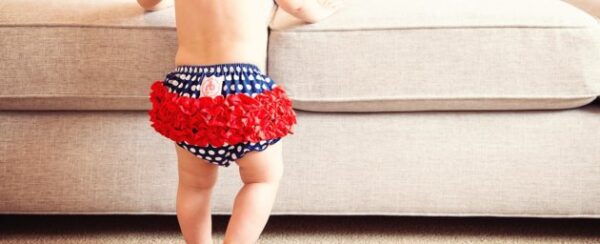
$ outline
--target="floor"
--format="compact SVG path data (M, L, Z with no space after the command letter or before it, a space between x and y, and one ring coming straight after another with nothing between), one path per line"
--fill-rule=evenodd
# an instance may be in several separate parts
M404 217L382 216L312 216L304 215L296 216L272 215L258 243L435 243L600 243L600 219L556 219L472 217L465 218L451 217ZM176 216L166 215L146 215L142 216L124 215L107 215L103 216L85 215L0 215L0 243L184 243L180 234ZM214 243L220 243L229 217L225 215L213 215Z

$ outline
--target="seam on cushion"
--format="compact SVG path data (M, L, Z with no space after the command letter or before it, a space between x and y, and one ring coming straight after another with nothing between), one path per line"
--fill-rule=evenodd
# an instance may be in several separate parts
M504 26L500 25L496 26L490 26L426 26L404 27L383 27L367 28L345 29L341 28L327 29L288 29L282 30L274 29L269 26L268 29L274 32L341 32L364 31L393 30L431 29L514 29L587 29L594 26L522 26L512 25ZM38 24L0 24L0 27L9 27L13 28L24 27L44 27L48 28L59 27L86 28L104 28L127 29L157 29L176 30L176 27L168 26L141 26L121 25L123 26L115 25L86 25L65 23L45 24L40 23Z
M540 218L594 218L592 219L600 218L600 214L592 213L582 213L578 214L572 213L560 213L554 214L536 213L518 212L492 213L495 211L479 212L475 211L451 212L435 212L431 211L423 212L382 211L375 210L373 211L356 211L352 212L348 211L344 212L339 210L334 211L318 210L298 211L276 210L271 213L274 215L313 215L362 216L372 216L376 215L381 216L423 216L456 217L501 217ZM138 211L134 210L128 211L103 210L95 211L65 211L59 210L45 211L35 210L33 211L6 211L10 214L22 214L26 215L37 214L48 214L53 215L57 214L66 215L80 214L93 215L117 214L124 215L175 215L175 212L169 211ZM230 215L229 211L214 211L213 213L217 215Z
M456 99L465 100L487 100L494 99L498 100L503 99L528 99L533 100L542 99L553 100L576 99L587 99L600 96L600 94L592 94L594 95L580 96L553 96L541 97L543 96L533 97L506 96L500 97L450 97L445 98L433 97L408 97L404 98L390 97L367 98L351 99L318 99L296 98L292 95L289 95L292 100L310 102L345 102L368 101L376 102L379 101L408 100L458 100Z
M588 95L566 96L542 96L530 97L514 96L492 97L475 97L471 96L467 97L448 97L444 98L436 97L406 97L402 98L394 97L361 98L355 99L342 99L328 98L321 99L299 98L294 98L294 100L326 102L341 102L364 101L401 100L452 100L456 99L469 100L496 99L582 99L600 96L600 94L592 94ZM105 96L101 95L37 95L39 94L31 95L20 94L18 95L0 95L0 99L7 98L145 98L150 96L133 96L125 95L121 96L115 95L109 95ZM291 99L294 96L290 95Z
M340 28L334 29L274 29L268 28L273 32L353 32L358 31L362 32L369 31L394 30L424 30L447 29L590 29L595 26L518 26L513 26L427 26L405 27L391 27L369 28L344 29Z
M24 28L30 27L34 27L57 28L65 27L74 28L97 28L118 29L155 29L172 30L176 30L176 27L166 26L134 26L126 25L122 26L110 25L91 25L69 24L65 23L65 24L60 23L58 24L0 24L0 28L8 27L13 28L26 27Z
M9 98L143 98L150 97L149 95L147 96L135 96L125 95L121 96L117 95L105 95L107 96L101 95L41 95L37 94L31 95L23 94L19 94L17 95L0 95L0 99Z

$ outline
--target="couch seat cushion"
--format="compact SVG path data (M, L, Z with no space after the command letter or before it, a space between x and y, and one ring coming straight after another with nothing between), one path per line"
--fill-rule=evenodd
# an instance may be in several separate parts
M149 100L150 86L153 81L163 79L165 74L175 68L174 60L177 46L174 12L174 8L167 8L159 11L145 12L135 0L98 0L94 1L70 0L1 0L0 5L0 58L0 109L9 110L149 110L151 105ZM266 21L272 17L273 4L267 4L264 14Z
M595 18L564 2L553 0L431 0L408 1L388 0L371 1L347 0L345 8L331 17L315 24L303 25L284 11L278 10L271 24L268 58L268 72L276 81L285 86L297 109L313 111L385 111L550 109L574 108L590 103L600 94L600 25Z

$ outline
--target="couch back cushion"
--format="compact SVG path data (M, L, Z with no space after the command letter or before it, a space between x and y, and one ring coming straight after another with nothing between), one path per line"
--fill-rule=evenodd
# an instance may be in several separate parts
M177 46L174 12L172 7L152 12L146 12L133 0L1 0L0 5L0 58L0 109L9 110L149 110L151 105L149 100L150 86L153 81L164 79L166 73L175 69L174 62ZM268 3L264 12L265 21L271 20L274 9L274 3Z
M315 24L305 25L282 10L278 10L271 24L272 29L269 40L268 65L269 74L286 88L296 108L311 111L339 111L360 112L383 111L551 109L572 108L588 104L600 94L600 25L592 16L562 1L546 0L430 0L409 1L387 0L371 1L347 0L345 8L331 17Z

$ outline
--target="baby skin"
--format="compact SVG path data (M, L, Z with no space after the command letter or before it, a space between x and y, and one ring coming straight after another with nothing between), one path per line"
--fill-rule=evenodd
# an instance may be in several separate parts
M175 10L178 47L175 59L176 65L206 65L226 63L252 63L263 70L266 51L270 6L269 0L177 0L173 2L168 0L137 0L141 7L148 11L152 11L174 6ZM253 151L236 160L243 185L234 199L232 212L222 243L256 243L265 227L271 212L283 173L282 143L277 143L262 151ZM207 162L175 144L175 148L178 162L178 184L176 204L177 218L185 241L189 244L212 244L211 196L218 177L218 166ZM314 23L335 13L342 6L338 0L276 0L277 5L283 10L306 23Z

